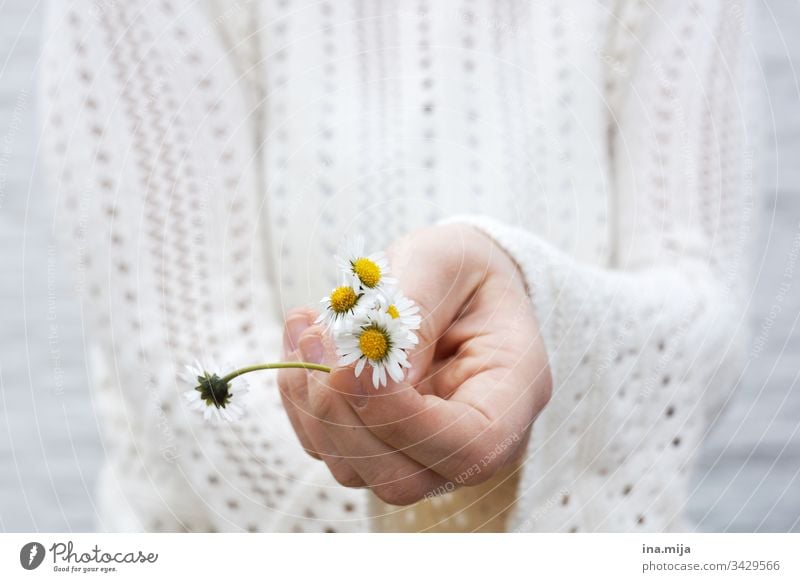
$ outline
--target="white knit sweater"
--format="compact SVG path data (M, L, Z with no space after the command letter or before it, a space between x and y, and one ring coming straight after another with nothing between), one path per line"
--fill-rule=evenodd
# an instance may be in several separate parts
M235 365L279 359L282 315L289 307L316 301L333 284L332 254L343 235L360 231L376 250L415 227L458 216L483 228L512 255L526 275L554 374L554 397L534 425L508 527L522 531L681 530L688 471L709 419L730 388L742 348L744 247L748 232L748 138L743 123L744 10L738 1L517 1L266 0L262 2L50 2L42 74L44 138L58 206L57 227L72 255L97 377L93 403L106 422L107 469L102 477L99 527L112 530L349 531L368 529L367 492L338 486L322 464L304 455L281 407L274 374L252 376L248 416L239 424L211 428L184 407L180 365L202 355Z

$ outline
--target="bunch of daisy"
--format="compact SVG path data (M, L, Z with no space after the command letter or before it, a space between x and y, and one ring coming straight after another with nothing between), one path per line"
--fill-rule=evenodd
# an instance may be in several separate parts
M322 299L323 309L316 322L322 324L335 341L339 367L355 364L355 376L360 376L368 365L372 369L371 380L376 389L387 384L387 376L398 383L405 377L405 370L410 367L408 353L419 342L415 332L420 326L419 308L399 290L395 280L391 278L388 261L383 252L365 254L363 237L355 237L345 241L335 258L340 274L340 284ZM201 411L206 419L215 422L236 420L244 414L242 399L249 389L242 376L259 370L285 368L302 368L328 372L332 369L325 365L302 362L286 362L258 364L233 370L224 375L216 366L205 366L197 362L186 367L187 379L193 386L185 394L191 408Z
M404 378L404 368L409 368L408 353L419 341L415 333L421 322L418 307L397 288L396 281L389 276L389 264L383 252L365 255L363 238L357 237L347 240L335 258L341 277L341 283L322 299L323 310L316 322L326 325L335 342L339 366L347 366L355 363L355 375L359 377L367 365L371 366L373 387L378 388L387 384L387 375L397 382Z

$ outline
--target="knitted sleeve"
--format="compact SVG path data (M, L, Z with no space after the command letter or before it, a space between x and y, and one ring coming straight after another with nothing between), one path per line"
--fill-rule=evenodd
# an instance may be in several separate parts
M89 342L97 346L98 404L107 423L105 446L112 470L105 483L120 502L114 511L131 515L125 524L99 524L114 529L177 530L361 530L364 493L339 487L321 464L304 455L284 415L273 373L252 375L247 416L237 424L212 426L185 405L184 392L191 386L181 379L183 364L198 358L236 366L280 358L282 312L272 296L264 247L253 100L247 76L233 65L230 56L245 51L245 46L223 47L227 28L248 20L249 6L236 5L212 20L197 5L187 10L168 1L155 4L64 2L50 4L45 35L42 106L46 160L57 203L55 227L72 260Z
M625 68L608 73L609 127L616 239L609 265L585 265L523 227L472 216L460 217L487 232L516 260L527 280L554 377L554 397L533 428L531 452L525 467L517 525L518 529L613 530L678 528L685 498L686 468L699 443L708 417L728 394L742 362L745 321L743 293L747 207L748 137L742 122L747 104L741 88L743 62L741 5L720 1L692 3L629 3L610 46Z

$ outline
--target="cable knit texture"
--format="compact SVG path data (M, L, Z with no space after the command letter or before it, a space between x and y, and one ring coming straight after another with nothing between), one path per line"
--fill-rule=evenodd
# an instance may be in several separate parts
M634 531L682 529L689 467L707 426L735 379L742 346L744 253L748 230L743 28L744 7L737 2L452 0L431 2L269 0L247 3L163 1L155 2L53 2L49 6L42 83L46 152L58 206L57 227L71 254L94 356L96 406L106 425L108 465L101 482L99 527L112 530L321 531L478 529L502 515L492 528L525 531ZM467 221L496 239L525 274L554 375L554 398L537 420L520 467L480 488L402 509L370 505L367 491L342 488L300 448L282 409L274 374L252 375L248 416L238 424L210 428L186 409L179 365L200 355L236 365L279 359L282 315L291 306L315 302L335 281L331 257L344 234L361 232L375 250L417 227L445 220Z

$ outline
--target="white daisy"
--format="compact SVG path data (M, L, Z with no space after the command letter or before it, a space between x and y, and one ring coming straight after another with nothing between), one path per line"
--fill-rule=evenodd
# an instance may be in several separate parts
M336 339L337 351L339 358L338 365L346 366L356 362L355 375L359 376L368 362L372 368L372 383L376 389L387 384L387 375L397 382L403 381L405 368L411 367L406 352L414 347L418 341L416 336L396 319L392 318L388 313L377 311L365 312L360 321L354 322L348 331L340 334Z
M337 328L347 316L355 316L358 309L364 307L369 301L364 292L349 285L343 285L333 289L330 294L322 298L321 302L324 306L322 311L315 321L318 324L322 323L327 328Z
M357 235L348 238L343 242L335 258L338 266L351 282L352 287L361 290L374 290L386 283L395 281L388 277L389 271L388 261L383 251L366 255L364 251L365 244L362 236Z
M421 323L421 317L419 314L419 308L413 301L408 298L394 285L383 290L377 297L379 304L379 309L385 312L393 318L398 321L411 332L418 330Z
M204 418L214 423L218 423L222 421L233 422L241 418L244 414L243 396L248 392L248 384L240 375L230 380L224 380L225 375L214 365L208 366L202 366L198 360L192 365L185 366L184 378L193 386L183 394L193 410L202 411Z

